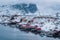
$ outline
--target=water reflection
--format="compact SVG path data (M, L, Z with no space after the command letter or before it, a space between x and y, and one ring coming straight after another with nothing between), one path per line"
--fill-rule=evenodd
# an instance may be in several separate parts
M30 33L26 33L15 28L10 28L12 27L0 25L0 40L60 40L58 39L51 38L45 37L41 37L38 35L37 35Z

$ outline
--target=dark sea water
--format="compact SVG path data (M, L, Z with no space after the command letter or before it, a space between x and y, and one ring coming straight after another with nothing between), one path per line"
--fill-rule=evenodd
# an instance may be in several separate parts
M32 34L34 33L29 33L23 32L18 29L9 27L10 26L6 26L0 25L0 40L60 40L60 39L56 38L57 39L53 38L45 37L41 37L38 35Z

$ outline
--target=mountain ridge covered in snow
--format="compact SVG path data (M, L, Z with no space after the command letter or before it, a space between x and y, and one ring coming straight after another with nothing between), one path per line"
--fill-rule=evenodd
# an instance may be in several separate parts
M16 14L14 13L19 14L20 12L20 16L22 14L27 14L31 13L31 14L35 13L38 9L36 5L37 4L31 4L33 3L28 4L24 3L21 3L19 4L8 5L4 5L0 6L0 13L3 14Z

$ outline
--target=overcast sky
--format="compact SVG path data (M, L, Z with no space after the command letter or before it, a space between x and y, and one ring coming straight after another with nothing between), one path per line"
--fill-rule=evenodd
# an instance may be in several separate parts
M46 15L54 13L52 14L56 14L55 13L60 11L60 0L0 0L0 5L5 4L9 4L22 3L33 3L37 4L38 9L40 12L40 13L44 14L48 14Z

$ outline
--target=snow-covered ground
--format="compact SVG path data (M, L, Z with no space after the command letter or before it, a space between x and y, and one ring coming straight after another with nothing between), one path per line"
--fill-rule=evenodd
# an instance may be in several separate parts
M20 22L19 24L27 24L29 20L33 20L33 22L30 24L31 26L38 25L38 27L40 27L43 31L53 31L53 30L59 30L60 29L59 26L60 26L59 24L58 25L56 23L58 23L58 21L59 19L56 20L55 19L45 18L42 16L43 18L35 18L34 16L31 17L31 16L18 16L18 17L14 17L15 19L14 20L10 20L11 18L10 17L1 17L1 19L0 19L0 23L9 23L10 21L12 21L12 22ZM21 19L23 19L23 21L22 22L20 22ZM26 21L24 21L25 19ZM57 27L57 29L56 28ZM35 19L34 18L35 18ZM55 21L54 20L55 20ZM57 26L56 26L57 25Z

